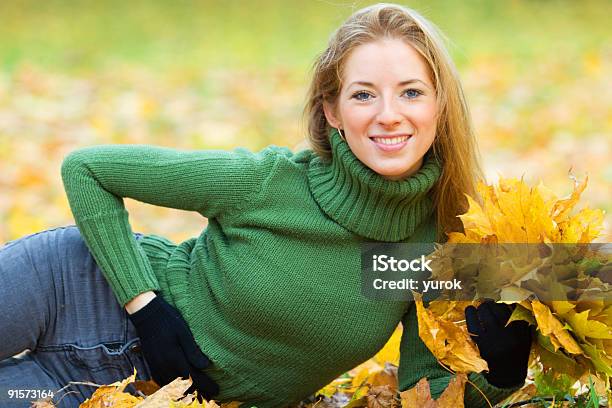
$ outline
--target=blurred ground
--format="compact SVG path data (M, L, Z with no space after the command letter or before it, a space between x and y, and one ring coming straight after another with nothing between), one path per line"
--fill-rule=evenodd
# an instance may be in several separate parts
M70 151L85 145L113 143L146 143L186 149L230 148L243 146L256 150L270 144L296 147L304 142L305 128L300 121L312 60L325 46L329 35L352 11L373 2L292 1L226 1L43 2L0 2L0 244L46 228L73 223L61 183L59 170L62 159ZM605 1L517 1L495 2L469 0L461 3L440 0L401 3L415 8L438 25L451 41L450 50L459 68L477 128L481 153L489 181L495 181L497 175L523 177L532 184L540 180L562 197L573 189L568 170L581 180L588 173L589 184L580 203L607 211L605 242L610 242L612 199L612 67L612 47L608 40L606 17L612 14L612 3ZM125 200L134 231L159 234L179 242L200 233L206 222L200 215Z

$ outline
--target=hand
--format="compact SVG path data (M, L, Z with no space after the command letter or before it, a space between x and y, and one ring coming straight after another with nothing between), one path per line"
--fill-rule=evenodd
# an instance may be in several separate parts
M509 305L488 300L476 308L470 305L464 309L468 331L478 347L482 358L488 362L489 372L483 374L489 383L499 388L510 388L524 384L527 373L528 362L531 344L531 331L526 321L512 321L509 325L505 326L511 314L512 310Z
M143 354L150 368L153 379L160 386L166 385L178 377L186 378L191 376L193 383L187 392L198 390L198 394L209 400L219 393L219 386L200 370L209 366L211 362L207 356L202 353L194 339L188 326L178 311L169 304L160 296L156 296L142 308L136 312L128 315L135 327L140 337Z

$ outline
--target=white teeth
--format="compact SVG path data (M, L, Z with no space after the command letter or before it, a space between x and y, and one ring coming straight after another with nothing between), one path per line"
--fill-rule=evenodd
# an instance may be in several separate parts
M407 140L408 140L409 136L405 136L401 137L389 138L384 138L374 137L371 139L378 143L386 144L387 145L391 145L401 143Z

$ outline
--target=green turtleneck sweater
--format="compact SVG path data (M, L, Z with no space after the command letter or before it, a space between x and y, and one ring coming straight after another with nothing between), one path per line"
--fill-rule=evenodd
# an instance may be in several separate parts
M435 218L429 193L441 174L440 165L428 154L419 172L402 181L388 181L361 163L335 130L329 134L334 158L326 163L310 149L293 153L287 148L272 145L256 153L244 149L187 151L144 145L105 145L82 148L67 155L62 165L62 176L74 218L86 243L122 306L139 293L154 290L181 312L202 351L214 362L205 372L221 386L217 401L240 401L263 408L285 406L302 400L341 374L373 356L385 344L400 321L404 324L399 372L400 391L412 387L421 377L428 377L435 398L444 390L450 378L418 337L414 303L365 299L361 292L360 244L366 241L403 242L435 242ZM198 236L177 245L158 235L146 235L137 242L133 235L123 201L124 197L160 206L196 211L208 219L208 227ZM492 387L481 374L469 375L494 403L516 390ZM487 406L473 387L467 386L466 407Z

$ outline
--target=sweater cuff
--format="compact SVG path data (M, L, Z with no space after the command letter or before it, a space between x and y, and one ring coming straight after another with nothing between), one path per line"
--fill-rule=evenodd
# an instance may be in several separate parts
M514 387L508 388L500 388L490 384L482 374L473 372L468 375L468 379L476 385L487 397L493 406L511 395L522 387L524 383ZM465 408L488 408L489 406L483 396L472 384L466 383L464 399Z
M487 382L486 378L481 373L469 373L468 377L469 381L473 382L487 397L492 405L494 406L521 388L523 385L510 388L499 388ZM473 385L466 382L465 386L464 403L464 408L490 408L482 395ZM437 400L448 386L451 378L451 375L429 380L430 386L431 397Z
M112 289L119 302L122 306L139 294L148 291L160 291L159 284L146 255L135 239L129 225L127 211L123 209L114 212L97 215L80 220L76 220L81 233L89 249Z

